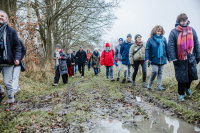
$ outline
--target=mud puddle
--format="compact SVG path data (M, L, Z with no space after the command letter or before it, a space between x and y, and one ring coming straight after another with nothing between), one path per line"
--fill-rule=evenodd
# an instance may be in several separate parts
M141 121L142 122L128 123L122 123L121 121L117 120L112 120L106 119L108 120L102 120L96 128L92 131L88 132L89 133L200 133L200 128L196 126L192 125L189 124L181 120L159 112L156 111L152 113L152 115L149 120Z

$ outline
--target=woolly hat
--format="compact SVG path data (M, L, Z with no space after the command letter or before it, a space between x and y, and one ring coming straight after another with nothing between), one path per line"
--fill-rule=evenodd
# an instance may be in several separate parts
M120 39L118 40L123 42L123 38L118 38Z
M81 46L80 44L79 48L83 48L82 44Z
M128 33L127 38L130 37L132 38L132 36L133 35L129 34Z
M135 41L139 35L140 36L143 37L139 34L135 35Z
M106 43L106 47L110 47L110 44L108 43Z
M55 46L61 49L62 48L60 44L58 44Z

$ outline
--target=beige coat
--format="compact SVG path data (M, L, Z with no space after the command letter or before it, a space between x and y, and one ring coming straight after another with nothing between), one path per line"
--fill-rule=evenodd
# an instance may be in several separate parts
M100 53L97 58L97 56L95 56L92 52L92 54L89 59L89 63L90 61L92 65L93 60L94 62L95 60L96 64L91 66L94 68L99 68L100 58Z

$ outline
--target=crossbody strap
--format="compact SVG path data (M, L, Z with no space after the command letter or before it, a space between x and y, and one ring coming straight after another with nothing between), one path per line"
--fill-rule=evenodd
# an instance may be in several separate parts
M139 49L136 49L138 50L134 52L133 56L143 47L143 43Z

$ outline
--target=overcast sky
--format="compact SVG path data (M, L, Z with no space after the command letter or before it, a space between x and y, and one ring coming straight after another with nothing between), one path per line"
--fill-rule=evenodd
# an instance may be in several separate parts
M128 33L131 33L133 37L137 34L141 34L143 38L143 41L147 41L150 35L151 30L154 26L159 25L163 26L166 32L164 36L168 39L169 34L171 30L175 27L175 24L177 16L181 13L185 13L187 14L190 21L190 26L194 28L196 31L198 36L200 37L200 0L123 0L125 1L120 3L121 7L116 11L116 15L118 18L115 22L112 29L105 35L104 36L105 41L110 42L112 41L110 40L116 39L121 37L125 39Z

